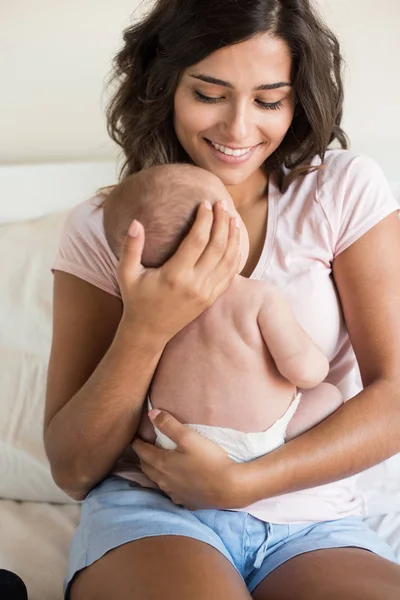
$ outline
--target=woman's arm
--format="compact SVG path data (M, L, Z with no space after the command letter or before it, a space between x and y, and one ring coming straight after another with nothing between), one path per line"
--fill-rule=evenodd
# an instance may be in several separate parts
M45 446L54 478L58 485L74 498L82 499L97 482L105 477L136 433L146 392L164 347L173 336L211 305L228 286L239 268L239 232L233 220L218 202L213 212L204 205L200 207L193 227L173 257L159 269L144 269L140 263L144 242L144 230L140 224L134 223L125 242L118 268L118 276L124 307L120 301L71 275L56 271L54 301L54 330L48 378L44 432Z
M397 213L392 213L336 258L333 269L334 275L351 341L356 354L365 388L319 425L267 455L250 463L239 466L241 474L237 481L241 488L249 489L249 497L243 498L244 505L260 499L311 487L334 481L359 472L376 464L400 451L400 223Z
M50 462L53 476L57 484L72 497L79 500L83 499L90 488L110 470L123 450L131 441L138 426L144 398L162 350L161 346L150 339L147 334L136 330L127 323L121 322L122 304L120 300L71 275L56 271L54 277L53 340L49 367L45 419L45 446Z

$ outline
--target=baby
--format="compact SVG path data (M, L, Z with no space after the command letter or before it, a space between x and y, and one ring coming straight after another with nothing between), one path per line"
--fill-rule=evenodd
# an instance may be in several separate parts
M343 403L338 389L324 382L329 367L327 359L297 322L287 302L275 287L265 282L236 275L230 286L213 305L176 335L166 346L152 381L138 435L162 448L173 449L175 444L151 424L146 414L152 407L167 411L183 423L224 448L232 459L239 462L255 459L305 431L324 419ZM127 178L113 189L104 202L104 230L112 251L119 258L122 244L132 220L139 220L145 228L145 243L142 262L145 267L154 268L161 266L173 255L193 224L199 204L208 199L212 205L221 200L230 214L239 218L242 262L242 270L248 258L249 242L246 227L237 212L232 199L219 178L209 172L190 165L165 165L144 170ZM298 392L298 388L310 390L303 395Z

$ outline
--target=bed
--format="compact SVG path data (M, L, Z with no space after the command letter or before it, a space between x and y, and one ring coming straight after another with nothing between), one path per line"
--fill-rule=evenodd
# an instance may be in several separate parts
M66 567L69 543L79 519L80 507L56 487L52 480L42 441L42 429L46 370L51 339L52 283L50 265L56 250L59 233L67 210L89 196L98 188L115 182L117 169L115 162L95 162L39 165L13 165L0 167L0 254L1 258L0 319L0 567L17 572L26 582L30 600L62 600L62 580ZM400 563L400 454L360 475L358 484L366 495L370 514L368 521L393 547ZM400 182L391 181L392 188L399 198Z

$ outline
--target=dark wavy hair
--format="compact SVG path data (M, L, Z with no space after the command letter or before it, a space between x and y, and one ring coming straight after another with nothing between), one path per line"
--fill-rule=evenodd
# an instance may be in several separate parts
M280 146L265 162L265 170L283 172L282 166L290 169L289 180L314 168L309 166L314 156L319 156L323 163L325 152L335 139L342 148L347 148L347 138L341 126L343 107L342 59L338 40L314 10L310 0L157 0L148 15L125 30L123 35L124 45L114 60L112 82L117 85L107 109L108 131L111 137L122 149L125 159L121 172L121 178L147 167L174 162L192 162L177 139L173 122L174 95L182 73L187 68L199 62L218 49L247 40L256 35L267 33L286 41L292 56L292 79L297 103L292 124Z

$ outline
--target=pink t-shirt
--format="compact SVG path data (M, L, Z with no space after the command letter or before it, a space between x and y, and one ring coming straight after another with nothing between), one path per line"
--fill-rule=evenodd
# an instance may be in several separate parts
M373 160L350 151L332 150L327 152L323 168L294 181L283 195L273 181L269 182L267 232L264 247L258 263L251 277L260 280L264 279L278 286L288 299L299 322L330 360L330 370L327 380L339 388L346 400L361 391L361 381L355 357L344 322L337 293L332 277L332 260L386 216L399 209L382 171ZM95 197L75 207L67 217L61 239L60 246L53 268L70 273L115 296L120 297L116 274L116 260L108 246L104 234L101 210L94 210L99 201ZM263 520L275 523L285 523L332 520L351 515L366 515L366 501L355 487L355 476L336 482L263 500L244 510ZM320 159L315 158L314 164L320 164Z

